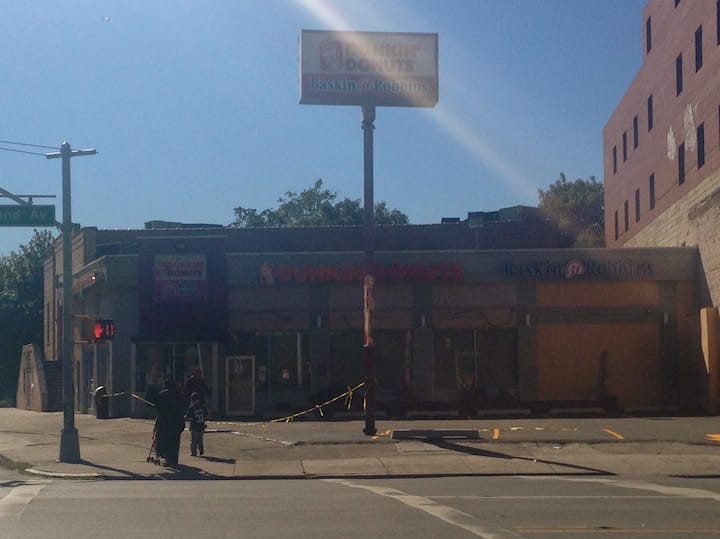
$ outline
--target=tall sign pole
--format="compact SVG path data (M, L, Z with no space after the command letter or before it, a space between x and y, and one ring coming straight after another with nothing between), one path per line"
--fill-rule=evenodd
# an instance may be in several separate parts
M373 331L375 266L374 261L375 240L374 219L374 173L373 136L375 116L375 105L361 106L362 116L362 127L364 134L364 353L366 376L365 417L365 426L362 433L373 436L377 433L375 425L375 390L376 382Z
M300 38L300 103L320 105L360 105L362 112L362 127L364 134L364 354L366 376L365 426L363 432L367 435L376 435L375 417L376 375L373 330L374 291L375 279L374 256L375 246L373 181L373 135L376 106L415 107L434 107L438 100L438 35L425 33L358 32L302 30Z
M73 343L72 324L73 318L72 295L72 243L71 190L70 157L96 154L96 150L92 149L80 150L72 150L69 142L62 142L61 151L46 154L47 159L61 158L62 162L63 215L62 224L63 266L62 297L63 302L62 317L62 329L63 351L62 361L63 373L63 428L61 432L59 458L61 462L75 463L80 461L79 438L74 419Z

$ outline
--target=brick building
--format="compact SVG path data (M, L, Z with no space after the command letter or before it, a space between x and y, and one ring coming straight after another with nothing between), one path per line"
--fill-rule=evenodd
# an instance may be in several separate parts
M485 407L615 404L623 410L669 407L702 411L706 404L705 374L697 339L699 317L685 315L697 306L697 248L678 247L667 249L561 249L558 231L528 207L469 215L468 220L432 225L380 226L376 236L375 334L379 410L450 408L471 413ZM183 382L194 368L200 367L212 390L211 405L220 416L254 417L277 416L317 403L319 398L363 381L362 227L238 229L148 223L148 229L123 231L82 228L73 238L73 306L80 329L82 317L114 318L117 332L113 341L87 341L77 330L74 349L76 408L84 413L93 409L93 389L102 384L111 395L110 415L151 415L142 399L150 400L164 376ZM45 356L52 360L61 357L62 242L45 264Z
M603 130L606 244L610 248L626 247L697 246L700 255L699 278L699 302L696 310L700 319L700 330L697 337L703 352L710 412L720 413L720 314L720 171L720 0L650 0L644 10L641 26L643 64Z
M702 301L704 306L720 305L720 127L720 0L650 0L644 8L642 26L642 44L643 64L603 130L606 240L607 246L699 246L704 277Z

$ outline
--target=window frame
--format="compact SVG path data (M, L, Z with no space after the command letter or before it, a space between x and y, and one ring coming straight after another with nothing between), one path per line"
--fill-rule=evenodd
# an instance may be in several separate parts
M613 146L613 174L617 174L618 169L617 152L617 146Z
M624 231L627 232L629 231L629 203L627 199L624 203Z
M655 210L655 176L653 172L649 177L649 206L650 210Z
M685 144L684 142L678 146L678 185L682 185L686 182L685 167Z
M633 148L637 150L639 143L639 122L638 115L635 115L633 119Z
M706 161L705 146L705 138L704 123L702 123L696 128L697 151L698 157L698 161L697 165L699 169L703 167Z
M627 131L624 131L622 137L623 160L623 162L626 162L628 157L627 144Z

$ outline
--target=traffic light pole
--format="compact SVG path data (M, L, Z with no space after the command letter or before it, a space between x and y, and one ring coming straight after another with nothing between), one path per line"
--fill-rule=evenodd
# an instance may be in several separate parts
M47 159L62 158L63 217L62 222L63 268L62 301L62 330L63 352L62 358L63 378L63 428L61 432L59 458L61 462L75 463L80 461L79 437L74 420L73 344L72 325L73 318L72 297L72 234L70 157L96 154L95 149L79 150L71 150L69 142L62 142L61 151L46 154Z
M373 332L374 288L375 271L374 256L375 245L374 230L374 203L373 136L375 116L375 106L361 106L362 114L362 127L364 134L364 334L364 355L366 375L365 422L363 433L371 436L377 433L375 425L375 397L376 381Z

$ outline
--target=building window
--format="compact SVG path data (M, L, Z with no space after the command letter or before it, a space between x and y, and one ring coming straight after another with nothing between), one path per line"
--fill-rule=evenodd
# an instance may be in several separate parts
M639 222L640 220L640 190L636 188L635 195L635 222Z
M618 241L619 235L619 219L618 212L617 209L614 213L614 239Z
M651 17L648 17L646 21L646 52L648 55L652 48L652 34Z
M633 120L633 146L635 150L638 147L639 141L639 139L638 116L636 115Z
M613 149L613 173L616 174L617 172L617 146L614 146Z
M624 230L626 233L629 229L629 204L627 200L624 203Z
M695 66L696 72L700 70L703 64L702 43L702 26L699 26L695 33Z
M704 123L698 126L696 131L697 139L698 164L698 168L701 168L705 163L705 156Z
M678 148L678 184L681 185L685 182L685 146L683 142Z
M650 95L647 100L648 131L652 130L654 125L653 108L653 97L654 96Z
M622 140L623 152L623 161L625 162L627 159L627 132L623 132Z
M679 95L682 93L683 87L683 83L682 56L682 52L676 59L676 94Z
M720 45L720 0L718 0L716 6L716 24L717 40L717 44Z
M655 179L654 174L651 174L649 178L649 205L651 211L655 208Z
M675 7L676 7L680 4L680 0L675 0L674 5L675 3Z

